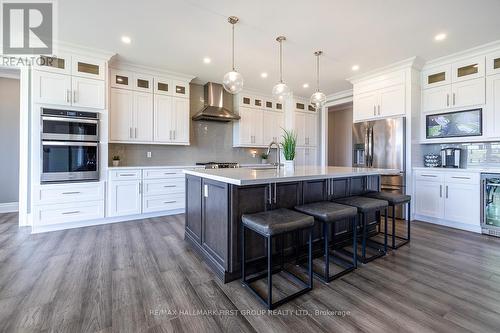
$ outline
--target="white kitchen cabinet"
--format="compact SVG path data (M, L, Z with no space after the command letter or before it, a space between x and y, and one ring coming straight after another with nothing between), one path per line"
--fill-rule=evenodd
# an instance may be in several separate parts
M172 82L172 86L173 90L172 89L173 96L184 98L189 98L190 91L189 87L189 83L184 81L173 80Z
M301 112L295 112L295 133L297 137L297 146L304 146L306 142L306 128L305 124L306 120L305 121L306 117L305 113Z
M153 77L154 76L140 73L134 73L133 76L133 80L132 89L133 89L139 92L152 93L153 93Z
M134 129L133 133L135 141L144 142L149 142L153 141L153 95L149 93L139 92L134 92L134 116L133 127Z
M106 76L106 62L103 60L92 58L75 55L71 56L72 64L71 69L71 74L74 76L87 78L100 80L104 81Z
M104 200L99 201L90 201L66 203L59 203L48 205L34 206L33 211L33 232L39 232L41 228L48 226L53 226L82 221L95 220L104 218Z
M189 144L189 122L190 118L189 111L189 99L160 95L155 95L154 110L154 141L158 142L184 144Z
M429 112L433 111L444 110L450 107L451 99L450 101L451 95L451 85L442 85L426 89L422 91L422 108L424 112Z
M422 87L425 89L451 84L451 65L449 64L431 68L423 71L422 74Z
M259 108L239 107L239 114L241 118L237 121L233 123L233 145L243 147L258 147L264 145L263 132L263 110Z
M37 103L70 106L72 97L71 94L71 76L62 74L40 71L33 71L34 97L34 101Z
M452 83L455 83L468 80L479 78L484 78L485 74L485 56L480 56L455 62L451 64L452 70Z
M425 221L437 223L466 230L480 232L480 174L460 171L436 170L417 170L415 173L415 211L417 218Z
M384 118L397 116L405 114L406 103L405 93L405 84L401 84L381 89L379 93L379 104L377 112L379 117L384 117Z
M353 114L354 122L361 121L368 119L374 118L377 112L378 98L378 91L371 91L369 92L363 93L355 95L353 99Z
M173 90L172 80L171 80L167 78L159 77L155 77L154 80L154 92L155 94L164 95L172 95L172 88Z
M316 146L317 144L318 129L317 122L317 114L310 114L303 112L295 112L295 131L297 135L297 146L301 147L304 146Z
M481 105L485 104L485 82L484 78L475 79L457 82L452 84L452 90L451 107L464 107Z
M263 115L263 141L264 145L267 145L273 141L278 143L282 141L283 130L284 126L284 114L281 112L276 112L264 110Z
M111 104L109 120L110 126L110 141L129 141L133 140L134 114L134 92L130 90L111 88L110 91L110 100Z
M479 215L477 214L480 202L479 201L479 184L464 184L452 182L447 182L444 189L445 205L445 210L444 215L447 220L455 221L460 223L469 224L477 224Z
M108 216L112 217L117 216L123 216L128 215L141 214L142 210L142 180L116 180L108 182Z
M416 195L415 202L415 206L417 214L421 214L429 217L438 218L443 218L444 214L444 201L442 200L443 192L443 185L441 182L437 182L422 180L417 180L416 182L415 191Z
M131 89L133 89L134 77L134 73L129 71L115 69L111 69L111 73L110 78L111 81L110 84L112 88Z
M101 109L105 109L105 81L86 78L76 77L72 77L72 105L74 106L90 108Z
M500 51L498 51L493 53L486 56L486 73L487 75L491 75L500 74Z
M500 138L500 74L496 75L488 76L486 81L487 89L487 107L486 112L488 121L485 122L487 136L491 138Z
M36 70L69 75L71 74L71 54L59 53L57 57L47 56L41 55L38 61L35 62L34 67Z
M111 88L110 130L110 141L116 141L139 142L153 142L153 94L121 89Z
M318 165L317 153L317 149L313 147L300 147L296 149L295 166L301 167L310 166L314 166Z
M386 118L401 115L405 115L406 106L405 89L405 84L398 84L396 85L388 86L376 90L358 94L356 94L353 100L353 117L355 122L373 119Z

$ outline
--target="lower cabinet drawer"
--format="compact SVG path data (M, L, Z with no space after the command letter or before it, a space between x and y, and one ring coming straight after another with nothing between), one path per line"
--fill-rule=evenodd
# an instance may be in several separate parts
M480 182L480 174L478 173L469 173L458 172L454 173L446 174L445 179L446 183L467 184L479 184Z
M184 194L178 194L174 195L162 195L156 196L144 197L143 202L143 213L148 213L152 212L172 210L185 208L185 198Z
M47 205L35 206L34 223L39 226L60 224L95 219L104 218L104 200L96 201L82 202L77 204L73 203L68 203Z
M420 170L415 173L415 179L418 180L426 181L441 182L443 181L444 174L441 172L437 171L426 171Z
M77 202L102 200L104 197L104 187L102 183L98 182L94 182L92 183L59 184L53 185L42 185L37 187L35 191L35 201L40 204L53 203Z
M144 169L143 172L144 179L151 179L172 178L180 178L184 179L184 174L182 170L183 169Z
M144 188L144 195L147 196L155 195L176 194L181 194L185 193L185 178L180 179L176 179L166 180L143 180Z

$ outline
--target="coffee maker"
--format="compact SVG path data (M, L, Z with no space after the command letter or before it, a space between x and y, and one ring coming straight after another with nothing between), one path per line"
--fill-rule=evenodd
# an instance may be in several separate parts
M447 168L459 168L461 164L461 149L459 148L445 148L441 150L441 159L442 167Z

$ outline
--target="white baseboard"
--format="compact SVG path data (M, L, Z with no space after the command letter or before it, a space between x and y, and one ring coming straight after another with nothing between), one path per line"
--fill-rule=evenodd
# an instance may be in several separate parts
M0 203L0 213L7 213L14 212L18 212L19 206L18 202L12 202L8 203Z
M417 214L414 217L414 219L420 221L428 223L440 225L453 228L472 232L477 233L482 233L482 230L479 221L477 225L460 223L455 222L431 217L424 216Z

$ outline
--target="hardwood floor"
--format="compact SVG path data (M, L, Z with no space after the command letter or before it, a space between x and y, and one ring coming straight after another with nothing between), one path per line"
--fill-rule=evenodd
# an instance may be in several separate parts
M413 223L411 243L327 285L316 280L313 291L279 308L275 314L248 313L248 310L263 310L261 304L236 281L223 285L184 241L184 217L180 215L34 235L17 227L17 214L0 214L0 332L307 332L386 332L390 331L421 332L498 332L500 325L500 239L417 222Z

